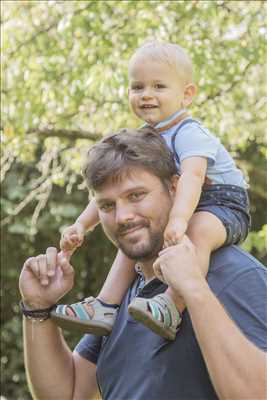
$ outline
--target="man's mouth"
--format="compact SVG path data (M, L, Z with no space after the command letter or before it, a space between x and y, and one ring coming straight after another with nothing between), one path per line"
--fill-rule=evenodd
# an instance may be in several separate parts
M144 223L143 224L133 225L125 227L120 228L117 234L119 235L117 236L125 236L130 234L143 228L148 226L148 224Z

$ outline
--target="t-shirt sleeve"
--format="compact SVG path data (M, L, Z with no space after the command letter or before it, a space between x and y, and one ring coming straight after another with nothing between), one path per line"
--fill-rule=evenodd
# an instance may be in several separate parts
M175 150L179 158L180 162L187 158L192 157L204 157L208 159L208 165L211 166L215 163L216 157L220 143L219 139L214 136L205 128L201 126L196 123L192 123L192 124L184 126L178 133L175 139Z
M266 334L267 330L267 309L266 305L267 289L267 269L263 267L246 271L241 274L239 274L237 278L223 290L219 297L228 312L248 339L261 349L267 351L267 338Z
M102 341L102 337L100 336L96 336L89 334L85 334L82 338L78 344L76 345L75 350L79 355L95 364L97 363L98 357L101 349Z

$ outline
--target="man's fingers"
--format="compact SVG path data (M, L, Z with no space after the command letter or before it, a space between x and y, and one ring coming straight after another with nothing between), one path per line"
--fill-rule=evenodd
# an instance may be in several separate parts
M175 239L171 239L173 240L168 240L165 245L165 242L164 244L164 248L170 247L175 245L179 243L179 241Z
M58 266L62 268L61 269L63 273L63 275L69 275L74 274L74 272L73 268L69 262L68 255L67 253L67 256L65 252L60 252L58 255Z
M49 281L47 273L48 271L47 264L47 260L46 255L38 255L36 258L39 269L39 279L41 284L44 285L48 285Z
M165 247L159 252L159 256L161 257L162 256L170 251L170 248L167 246Z
M163 276L161 268L160 261L158 258L154 263L153 266L154 271L157 278L164 282L165 282L164 280L164 276Z
M186 246L192 251L196 250L195 249L195 247L193 243L189 238L187 235L183 235L183 237L180 242L181 244Z
M24 268L31 271L32 275L33 274L38 280L40 276L39 266L37 262L36 257L31 257L25 261L23 268Z
M46 251L47 267L47 275L51 277L55 275L55 271L57 258L57 249L53 247L48 247Z
M169 247L170 245L169 240L164 240L164 244L163 247L164 249Z
M175 243L173 244L172 244L163 248L159 253L159 257L161 257L165 254L167 254L171 252L172 250L173 252L173 247L178 245Z

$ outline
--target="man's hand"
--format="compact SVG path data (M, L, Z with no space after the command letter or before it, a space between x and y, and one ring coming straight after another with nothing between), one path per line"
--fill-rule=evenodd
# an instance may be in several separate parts
M180 295L185 298L195 287L205 279L201 271L196 254L195 247L186 235L184 235L180 243L174 246L169 247L161 251L158 258L153 265L154 270L157 277L179 292Z
M178 244L182 239L187 229L188 224L186 220L184 218L178 217L173 217L170 215L168 224L167 225L164 232L164 248Z
M45 255L40 255L27 259L23 266L19 281L19 288L24 302L28 309L42 309L47 308L53 305L65 294L73 288L74 276L73 267L70 265L69 260L70 254L61 252L59 254L56 248L50 247L47 250Z
M85 229L83 225L79 222L75 222L74 224L70 226L65 228L61 236L60 245L61 250L66 251L74 251L79 247L81 246L84 240L85 233Z

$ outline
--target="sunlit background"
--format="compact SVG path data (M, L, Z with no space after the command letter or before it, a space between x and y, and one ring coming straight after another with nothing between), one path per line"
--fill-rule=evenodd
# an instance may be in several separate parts
M80 174L82 158L89 146L106 134L125 126L139 126L141 122L135 118L129 109L127 98L127 62L135 48L150 38L175 42L186 48L195 63L195 80L198 87L198 95L191 111L193 116L202 120L225 144L249 180L253 221L252 230L243 247L263 262L267 261L267 240L266 135L267 103L266 38L267 3L263 1L50 1L19 1L2 1L1 32L2 41L1 132L1 224L2 228L1 343L1 400L26 400L31 398L26 385L22 351L21 318L19 310L18 275L23 262L28 256L40 253L49 245L58 245L61 229L75 220L88 201L88 195ZM84 247L72 258L77 272L75 288L65 301L96 294L105 277L116 251L99 228L88 237ZM67 340L72 345L78 341L79 336L67 334Z

